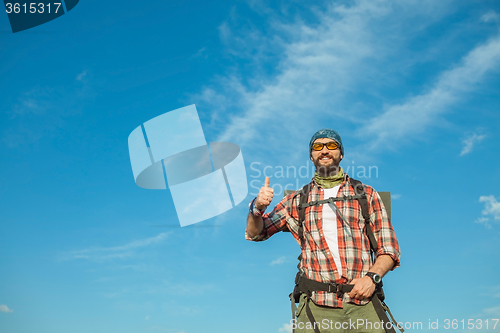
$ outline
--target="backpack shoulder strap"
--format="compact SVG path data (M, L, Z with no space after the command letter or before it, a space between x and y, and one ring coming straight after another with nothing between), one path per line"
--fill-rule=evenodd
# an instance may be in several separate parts
M303 224L305 220L305 212L306 206L305 208L303 204L308 202L309 195L312 185L312 183L310 183L306 185L300 190L300 197L298 209L299 209L299 224L298 235L302 245L303 239Z
M378 244L375 237L370 223L371 223L369 211L368 202L365 190L363 185L361 181L351 178L350 177L350 182L353 187L356 195L361 195L361 197L357 199L361 208L363 218L364 218L368 237L369 239L372 252L376 252L378 248Z

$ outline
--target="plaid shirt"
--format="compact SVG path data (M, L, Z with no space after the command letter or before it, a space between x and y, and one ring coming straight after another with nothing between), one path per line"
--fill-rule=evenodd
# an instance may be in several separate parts
M325 282L347 283L353 279L363 277L372 265L369 240L367 236L360 206L357 200L336 201L335 203L341 214L337 213L338 242L340 258L342 265L342 272L338 271L331 253L323 234L322 221L322 205L306 207L305 221L303 225L304 241L302 248L302 269L307 277L316 281ZM376 256L384 254L390 255L395 263L393 269L399 266L400 256L400 251L396 236L380 197L372 187L364 185L367 196L372 229L378 244ZM282 199L271 213L263 215L264 227L261 234L252 238L245 233L246 240L259 241L266 240L274 234L288 228L300 246L298 231L298 208L300 197L296 191ZM344 293L344 298L338 298L336 293L321 292L313 292L312 299L316 304L333 307L342 307L343 301L358 304L367 304L369 300L357 300ZM346 173L344 182L340 186L337 197L355 195L353 187L349 184L349 178ZM324 191L314 181L309 196L309 201L324 199Z

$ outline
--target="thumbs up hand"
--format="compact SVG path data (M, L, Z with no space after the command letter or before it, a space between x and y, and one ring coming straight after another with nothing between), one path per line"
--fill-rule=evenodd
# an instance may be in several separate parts
M269 177L266 177L264 186L261 188L255 202L255 207L260 210L263 210L269 206L273 198L274 189L270 187L269 186L270 182Z

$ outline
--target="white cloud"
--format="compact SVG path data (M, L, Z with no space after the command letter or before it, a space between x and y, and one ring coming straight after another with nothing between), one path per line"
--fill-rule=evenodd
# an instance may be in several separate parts
M334 107L335 101L348 91L367 68L362 62L383 52L379 44L374 42L374 37L369 27L372 19L387 15L389 11L386 1L360 1L358 5L348 8L341 5L331 7L324 13L317 13L320 24L312 28L300 21L291 25L281 25L281 29L288 37L289 43L277 42L283 50L283 56L279 66L280 72L274 76L263 80L252 88L246 87L235 75L222 79L221 85L230 88L226 93L234 99L233 103L244 111L240 114L232 117L217 141L230 141L236 138L239 143L261 142L261 124L266 121L266 137L271 136L279 130L288 129L294 131L309 121L301 115L305 112L323 114L328 110L329 116L348 117L343 111ZM222 25L223 38L230 38L227 25ZM211 88L201 94L213 98L214 93ZM263 39L260 43L268 48L269 41Z
M480 20L484 22L487 22L498 21L498 15L494 10L490 10L490 11L482 16Z
M281 256L283 257L280 257L274 260L269 264L272 265L277 265L282 264L286 262L287 262L287 258L285 256Z
M403 196L400 194L392 194L391 197L393 200L397 200L401 198Z
M282 327L278 329L278 332L292 333L292 325L289 323L284 323Z
M104 261L116 259L124 259L136 256L137 254L137 250L156 244L160 243L168 237L168 233L161 233L156 236L145 239L133 241L124 245L109 247L93 247L86 249L71 252L61 257L63 260L82 259L97 261Z
M473 133L470 135L462 141L463 145L462 152L461 150L460 156L463 156L471 152L476 144L480 143L486 136L485 134L481 134Z
M491 196L481 196L479 200L479 202L483 202L485 203L485 207L483 211L482 212L483 215L491 215L496 220L500 220L500 204L493 195L489 195Z
M220 26L221 37L229 47L242 44L244 40L250 40L247 49L258 49L249 60L259 69L261 58L276 56L271 71L257 70L251 75L245 74L246 80L241 79L237 68L225 77L217 79L218 84L203 89L197 100L211 105L211 126L219 135L216 141L228 141L251 147L262 155L271 149L276 159L287 153L287 164L305 157L298 152L291 156L289 149L280 150L268 144L286 142L291 146L306 142L314 130L324 127L339 128L352 139L359 141L358 149L350 149L349 158L358 157L354 150L364 150L380 146L395 148L410 141L444 120L440 118L484 80L486 75L500 66L500 38L496 36L474 47L454 65L436 75L423 85L413 85L418 91L403 92L396 98L389 97L391 84L400 85L399 78L414 80L418 78L403 76L424 58L434 62L438 57L433 53L428 55L425 50L409 55L405 45L449 11L449 1L429 1L424 4L414 1L403 2L384 0L369 1L361 0L348 5L333 3L322 11L318 8L313 12L314 20L298 20L291 23L278 22L275 17L271 21L272 33L251 30L246 39L233 32L229 21ZM369 95L368 101L358 101L358 95ZM230 54L245 54L229 49ZM371 103L369 109L364 103Z
M482 212L483 217L478 218L475 222L481 224L485 225L485 227L490 228L492 227L489 223L491 217L496 221L500 221L500 204L493 195L488 196L482 196L479 198L479 202L484 202L485 206Z
M8 313L12 313L14 311L10 309L9 309L7 305L0 304L0 312Z
M477 219L473 222L480 224L483 224L486 228L491 229L491 226L489 222L489 218L483 217L481 217Z

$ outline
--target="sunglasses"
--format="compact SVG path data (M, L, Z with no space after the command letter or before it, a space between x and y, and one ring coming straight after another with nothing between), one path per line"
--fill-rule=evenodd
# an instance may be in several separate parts
M326 144L327 149L330 150L334 150L339 148L339 147L338 143L334 141L329 141L331 142L323 143L313 143L312 148L312 150L319 151L321 151Z

